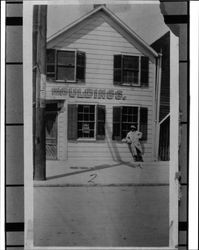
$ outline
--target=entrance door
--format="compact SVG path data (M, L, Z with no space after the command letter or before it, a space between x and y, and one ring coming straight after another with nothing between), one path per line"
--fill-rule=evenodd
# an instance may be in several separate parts
M49 111L47 108L46 111L46 121L45 119L46 125L46 159L50 160L54 160L57 159L57 111Z

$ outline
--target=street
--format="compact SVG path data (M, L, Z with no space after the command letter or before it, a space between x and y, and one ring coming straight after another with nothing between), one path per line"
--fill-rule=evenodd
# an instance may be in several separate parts
M168 246L169 242L169 185L112 185L94 185L88 185L55 187L57 186L38 186L34 187L34 245L37 246L120 246Z

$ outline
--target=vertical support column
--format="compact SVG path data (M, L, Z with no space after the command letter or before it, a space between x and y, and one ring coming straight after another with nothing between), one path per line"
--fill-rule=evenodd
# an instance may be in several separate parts
M36 54L34 65L36 69L36 78L34 83L35 85L35 92L36 96L35 119L35 137L34 144L35 142L34 159L35 157L34 164L34 180L45 180L46 176L46 164L45 141L45 90L46 78L45 74L46 68L46 42L47 20L47 5L38 5L40 6L35 6L36 10L34 12L36 18L34 20L34 26L35 30L34 33L37 37L37 39L32 38L38 43L34 47L34 51L32 52Z

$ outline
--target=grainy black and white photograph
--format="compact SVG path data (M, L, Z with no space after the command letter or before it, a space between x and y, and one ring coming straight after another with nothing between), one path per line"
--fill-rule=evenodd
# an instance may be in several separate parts
M179 117L178 90L178 39L165 23L159 1L132 1L90 2L82 4L60 4L50 1L50 4L36 4L31 6L31 33L32 37L31 54L31 76L25 91L31 90L27 101L31 107L31 115L28 115L30 129L28 133L32 147L25 150L30 151L31 157L26 156L32 167L28 167L26 175L31 182L27 182L26 204L32 207L27 210L26 243L34 249L45 247L88 247L130 247L134 249L148 248L153 249L171 249L177 244L178 200L180 193L178 189L178 121Z

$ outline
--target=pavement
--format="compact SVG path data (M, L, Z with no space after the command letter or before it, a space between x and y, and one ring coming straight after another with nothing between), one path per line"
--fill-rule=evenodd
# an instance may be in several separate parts
M153 247L161 247L169 245L169 186L116 186L112 187L102 186L92 186L88 187L85 186L81 187L38 187L34 188L34 246L62 246L73 247L77 246L82 247L126 247Z
M46 181L34 181L34 186L71 186L94 185L149 185L169 185L169 162L144 162L140 163L119 161L105 162L87 162L54 161L47 161L46 166Z
M164 247L169 245L169 162L145 162L141 163L129 162L75 162L47 161L47 166L46 173L47 177L45 181L34 181L34 246L50 247L61 246L67 247L107 247L141 247Z

